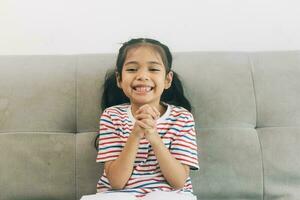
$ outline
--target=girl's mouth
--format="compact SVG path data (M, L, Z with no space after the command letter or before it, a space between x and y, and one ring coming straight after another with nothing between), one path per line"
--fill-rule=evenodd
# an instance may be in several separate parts
M151 91L152 89L153 91L153 87L149 86L135 86L134 85L133 90L139 93L146 93Z

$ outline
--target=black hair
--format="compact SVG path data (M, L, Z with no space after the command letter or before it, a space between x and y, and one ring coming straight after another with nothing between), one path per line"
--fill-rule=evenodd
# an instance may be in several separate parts
M163 102L174 105L183 107L189 111L191 111L191 105L189 101L185 96L183 87L180 79L178 74L172 70L172 55L168 47L156 40L147 38L136 38L124 43L119 50L115 69L111 69L106 73L105 80L103 87L103 92L102 96L101 105L102 111L111 106L126 103L130 103L129 99L117 85L117 78L121 79L122 75L122 70L127 54L130 49L136 48L140 46L149 46L153 48L161 57L164 65L166 69L166 75L171 71L173 72L173 77L172 81L171 86L162 93L161 100ZM97 149L97 144L98 136L95 140L95 146Z

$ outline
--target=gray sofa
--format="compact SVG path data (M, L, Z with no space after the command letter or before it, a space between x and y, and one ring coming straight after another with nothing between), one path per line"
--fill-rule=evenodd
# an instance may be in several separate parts
M185 86L187 96L192 102L196 126L201 170L191 172L194 190L199 200L296 200L300 198L300 51L287 51L285 52L194 52L174 54L174 70L180 74ZM96 193L96 183L102 172L102 165L95 163L96 151L92 145L97 132L100 113L100 97L105 71L114 66L116 54L96 54L94 55L64 55L0 56L0 200L77 200L84 194Z

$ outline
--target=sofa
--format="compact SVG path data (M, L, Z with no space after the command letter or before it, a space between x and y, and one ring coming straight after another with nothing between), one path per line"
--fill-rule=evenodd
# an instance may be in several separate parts
M300 51L277 51L273 52L174 52L173 68L180 76L183 82L186 95L191 100L196 125L200 170L191 171L194 192L200 200L296 200L300 198ZM103 165L95 162L97 152L94 147L94 140L99 128L99 119L101 112L100 104L103 80L107 69L114 67L116 54L106 54L62 55L0 55L0 200L78 200L83 195L96 193L96 184L103 171Z

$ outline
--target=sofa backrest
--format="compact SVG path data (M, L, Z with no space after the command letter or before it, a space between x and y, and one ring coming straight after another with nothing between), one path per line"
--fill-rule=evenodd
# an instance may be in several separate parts
M192 180L195 194L201 199L280 199L291 200L300 198L300 121L300 51L287 51L285 52L197 52L175 53L173 69L181 76L187 96L191 101L195 118L199 153L200 170L191 172ZM96 184L103 170L101 165L95 162L96 151L92 145L98 130L102 86L106 70L114 66L116 56L112 54L94 54L92 55L66 55L0 56L0 199L13 200L63 199L68 200L79 199L82 195L96 193Z

